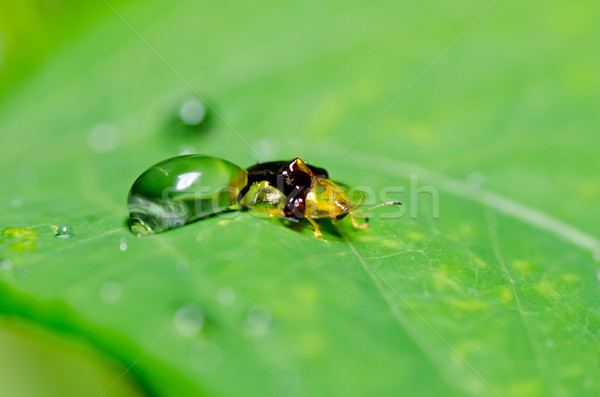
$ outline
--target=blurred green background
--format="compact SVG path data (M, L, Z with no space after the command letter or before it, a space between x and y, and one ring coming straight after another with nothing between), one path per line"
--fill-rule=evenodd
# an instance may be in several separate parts
M19 1L0 0L0 185L0 380L3 396L106 395L208 396L421 395L592 396L600 394L599 284L600 112L599 2L429 1L263 2ZM325 241L314 240L310 228L293 229L245 213L233 218L216 217L156 236L135 239L126 227L126 195L134 179L150 165L176 154L197 152L220 157L247 168L257 161L301 157L328 170L335 179L379 192L391 186L406 186L406 191L389 198L405 201L408 213L398 219L391 207L374 214L369 231L355 231L346 223L326 230ZM209 103L207 124L200 129L184 127L178 115L180 105L191 98ZM411 177L438 190L440 217L431 216L436 202L410 184ZM52 225L70 225L73 238L55 239ZM29 237L15 236L9 227L26 229ZM174 320L201 296L180 322Z

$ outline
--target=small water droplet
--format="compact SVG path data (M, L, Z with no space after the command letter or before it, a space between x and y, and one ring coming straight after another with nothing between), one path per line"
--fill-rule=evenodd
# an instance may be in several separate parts
M266 305L261 304L257 304L252 307L249 311L247 315L247 321L250 328L258 333L263 333L267 331L271 323L272 318L271 313L269 309Z
M204 236L199 234L199 235L196 236L196 240L199 244L200 243L204 240Z
M120 300L122 293L122 289L119 283L113 281L109 281L104 283L101 287L99 292L101 300L108 304L112 304L116 303Z
M13 264L11 260L7 258L8 259L2 259L4 260L0 261L0 271L8 271L12 270L13 266Z
M549 339L545 341L546 348L547 347L549 348L553 346L553 340Z
M219 289L218 294L218 300L221 304L226 306L230 306L234 304L236 300L236 294L234 289L230 287L226 286Z
M125 251L128 249L128 245L126 240L125 238L121 238L120 242L119 249L124 252Z
M88 135L88 145L94 152L101 153L109 152L117 147L119 139L119 131L115 125L108 123L103 123L95 126L91 129Z
M190 361L192 366L196 371L206 373L214 371L221 363L223 359L223 354L220 347L216 343L208 341L197 341L190 347Z
M72 229L70 226L66 225L60 225L54 227L54 233L56 238L65 239L71 238L74 234Z
M466 181L467 187L472 190L476 190L481 188L486 179L486 177L483 173L479 172L473 172L467 176Z
M12 208L20 208L22 205L22 201L19 199L13 199L11 203Z
M198 125L205 119L206 115L206 108L205 104L195 99L189 99L182 103L179 109L179 115L183 123L184 123L190 126L194 126Z
M176 331L180 334L187 337L193 337L199 334L205 323L205 317L203 311L197 307L189 305L184 305L176 311L173 320L173 325Z

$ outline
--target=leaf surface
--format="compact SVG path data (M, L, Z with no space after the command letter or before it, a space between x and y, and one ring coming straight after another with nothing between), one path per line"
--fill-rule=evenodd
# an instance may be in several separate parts
M0 128L3 133L1 227L28 228L38 233L33 250L16 251L7 236L0 244L0 313L83 338L130 369L148 392L160 395L431 395L598 395L600 364L597 225L600 194L597 123L599 55L587 50L598 39L593 17L599 6L536 1L526 4L497 4L456 43L452 44L489 6L475 2L431 3L427 13L416 4L303 2L289 6L184 2L121 5L49 56L36 71L1 99ZM126 229L126 196L132 182L146 167L185 150L214 155L248 168L257 161L300 157L328 170L333 179L372 190L371 203L392 199L406 203L402 218L395 207L377 210L367 231L354 231L348 221L324 228L324 240L314 239L310 227L290 228L277 221L256 218L251 212L225 214L155 236L136 238ZM191 135L174 122L180 102L199 93L212 107L210 129ZM55 239L52 225L70 225L75 233L71 239Z

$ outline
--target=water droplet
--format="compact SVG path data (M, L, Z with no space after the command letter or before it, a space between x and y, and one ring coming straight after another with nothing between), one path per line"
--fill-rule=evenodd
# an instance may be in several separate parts
M480 172L473 172L467 176L466 181L467 187L472 190L476 190L481 188L486 179L485 175Z
M234 164L222 159L199 155L186 155L168 159L149 168L135 181L129 193L128 206L131 230L135 234L142 235L155 233L182 226L195 220L221 212L236 202L238 193L246 185L247 172Z
M201 102L195 99L189 99L182 103L179 110L179 115L182 121L186 124L190 126L194 126L198 125L205 119L206 115L206 106Z
M546 348L547 347L549 348L553 346L553 340L549 339L545 341Z
M278 369L273 371L268 378L268 387L273 396L283 396L281 395L289 396L295 394L301 386L301 379L297 372L288 368L283 369Z
M125 238L121 238L120 242L119 249L124 252L128 249L128 245L126 240Z
M230 306L234 304L236 300L236 294L234 289L230 287L223 287L219 289L218 294L218 300L221 304L226 306Z
M109 152L117 147L119 139L119 133L117 128L114 124L104 123L95 126L91 129L88 135L88 145L94 152L101 153Z
M249 311L247 315L247 320L248 324L252 330L258 333L263 333L267 331L271 323L272 318L271 313L269 309L266 305L261 304L257 304L252 307Z
M199 244L200 243L204 240L204 236L199 234L199 235L196 236L196 240Z
M37 171L31 168L21 168L17 173L17 182L21 187L28 188L33 188L37 184L38 180L38 175Z
M65 239L71 238L74 234L72 229L70 226L66 225L60 225L54 227L54 233L56 238Z
M0 261L0 271L8 271L12 270L13 266L13 264L11 260L7 258L8 259L2 259L4 260Z
M204 326L205 322L205 316L201 309L190 305L184 305L176 311L173 320L173 325L176 331L180 334L187 337L192 337L198 335Z
M13 199L11 203L12 208L20 208L22 205L22 201L19 199Z
M100 296L101 300L108 304L112 304L116 303L120 300L122 293L122 289L119 283L112 281L108 281L101 286L100 291Z
M208 341L197 341L190 347L190 361L192 366L196 371L206 373L214 371L221 363L223 359L223 354L220 347L216 343Z

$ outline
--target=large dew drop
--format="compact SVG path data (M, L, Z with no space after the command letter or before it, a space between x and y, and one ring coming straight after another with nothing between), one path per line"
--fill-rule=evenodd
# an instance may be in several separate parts
M193 221L221 212L237 202L237 196L247 181L247 171L228 161L204 155L184 155L165 160L149 168L135 181L129 193L128 206L131 230L134 234L143 235L160 232L182 226Z

